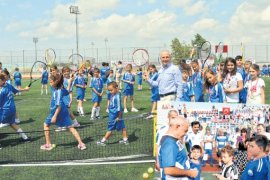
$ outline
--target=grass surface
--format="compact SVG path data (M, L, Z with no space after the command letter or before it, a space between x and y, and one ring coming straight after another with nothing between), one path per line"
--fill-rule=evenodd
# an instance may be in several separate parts
M42 132L29 133L33 139L32 143L23 143L19 142L20 138L16 135L4 134L0 135L0 141L4 148L0 151L1 157L0 162L9 162L16 161L20 162L32 160L35 161L57 159L83 159L88 159L98 157L117 156L131 154L151 153L152 144L151 139L147 136L152 136L152 121L145 121L138 118L131 118L144 113L149 112L151 108L150 92L144 83L144 91L135 91L135 107L140 110L138 113L129 113L124 115L127 128L131 141L130 146L121 146L116 142L121 138L121 134L118 133L110 139L108 147L97 147L95 142L101 138L106 131L106 127L107 115L105 111L106 103L106 97L104 96L101 107L101 112L103 119L97 122L89 122L92 105L90 101L91 97L89 88L87 89L86 96L87 102L84 103L84 109L86 113L86 117L76 117L83 126L78 130L89 149L81 153L76 147L77 143L69 132L58 133L52 132L52 141L57 144L57 148L50 152L41 152L39 149L40 145L44 143L44 136ZM110 179L142 179L142 174L146 171L149 166L154 166L150 163L144 164L106 165L85 166L43 167L2 167L0 171L0 175L2 179ZM20 125L24 131L42 131L44 121L49 112L49 107L50 95L40 95L40 85L37 81L32 87L30 91L25 93L21 96L15 96L17 109L21 121ZM266 97L266 103L270 104L270 78L264 78L266 85L265 91ZM10 127L1 128L1 133L7 133L14 132ZM212 173L203 173L204 179L213 179ZM72 109L75 113L76 109L76 102L74 101ZM24 85L28 84L27 80Z

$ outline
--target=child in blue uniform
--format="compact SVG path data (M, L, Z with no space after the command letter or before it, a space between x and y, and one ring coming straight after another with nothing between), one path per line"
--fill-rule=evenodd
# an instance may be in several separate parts
M127 107L127 100L128 96L130 97L131 105L131 111L134 112L138 112L138 111L134 106L134 96L133 98L134 93L134 89L135 77L133 73L132 75L132 66L131 64L127 64L126 68L126 72L124 74L122 78L122 80L124 83L124 88L123 92L124 96L124 113L126 113L128 112Z
M112 70L110 70L107 76L107 80L106 84L107 86L110 82L115 81L115 79L113 75L114 75L114 71ZM108 92L108 88L106 91L107 99L107 107L106 112L109 113L109 106L111 95L109 91Z
M191 80L194 89L195 97L195 102L204 102L203 84L204 81L202 75L202 74L200 70L199 64L197 60L193 60L191 63L191 66L194 72L194 73L191 78L190 80Z
M6 83L6 78L4 74L2 72L0 75L0 123L5 124L9 124L11 128L13 128L21 137L23 141L30 141L30 140L20 127L15 123L16 109L15 103L14 101L13 94L15 94L21 91L28 91L29 89L29 87L24 88L19 90L14 88L11 84Z
M127 145L128 143L128 138L127 133L124 122L122 114L123 113L123 109L121 103L121 96L119 92L117 83L113 81L114 82L109 83L107 87L108 91L111 93L111 97L109 107L109 108L108 129L105 135L101 140L97 142L97 145L105 146L106 145L105 143L112 134L112 131L115 130L122 131L123 140L120 140L119 143Z
M110 69L109 64L105 62L104 63L103 61L102 66L100 69L100 74L104 84L105 84L107 80L107 76L106 78L108 72Z
M140 66L137 72L138 80L138 90L142 90L142 76L143 74L142 69Z
M66 88L69 93L69 95L68 96L64 96L63 99L63 100L65 104L68 108L69 113L72 121L73 121L73 126L75 127L79 127L80 125L73 113L71 109L71 107L73 96L72 92L73 90L73 84L71 84L69 89L68 90L68 85L70 78L71 73L70 75L70 73L71 71L69 67L63 67L62 70L63 75L64 79L63 84L64 88Z
M266 153L267 146L268 144L268 140L266 136L261 135L257 135L255 136L250 138L248 145L248 154L254 159L249 161L244 170L241 177L242 180L265 180L270 179L269 174L269 162L267 162L267 158L265 157Z
M22 76L20 72L19 73L19 69L17 66L15 69L15 73L14 71L13 76L16 88L19 89L21 88L21 82ZM17 95L21 95L20 91L18 94L17 92Z
M201 171L202 165L201 158L200 158L202 154L202 148L198 145L194 145L191 149L191 154L190 165L190 169L197 169L198 171L198 176L197 174L196 178L191 178L189 179L196 180L200 180Z
M146 118L149 119L154 117L154 114L157 108L157 101L161 100L160 99L159 94L159 89L157 85L157 87L153 87L152 85L151 90L151 99L152 105L151 114ZM158 77L158 72L155 65L151 64L153 65L149 65L150 77L151 80L156 81Z
M91 116L90 120L94 120L96 117L96 119L100 119L100 103L102 99L103 89L103 81L100 77L100 70L97 68L94 69L94 74L92 80L91 78L90 88L92 88L92 99L93 105L92 109Z
M79 69L78 73L74 81L74 85L76 88L76 93L77 97L76 98L78 102L77 110L80 116L84 116L83 104L85 95L85 90L87 86L85 84L85 80L83 76L83 69Z
M182 70L182 91L183 91L182 95L183 95L180 99L180 101L187 102L194 102L195 100L195 96L193 87L191 82L188 82L189 74L190 73L186 70Z
M48 93L48 85L47 87L48 83L49 74L45 65L43 68L43 70L41 78L41 95L43 95L43 90L45 89L46 96Z
M207 69L205 72L204 77L205 81L204 86L205 91L208 95L208 102L223 103L225 99L225 95L222 84L217 81L217 77L214 72L210 69Z
M44 123L44 129L45 139L46 143L40 147L40 149L49 151L53 149L55 146L54 144L51 144L50 135L50 126L51 124L55 124L60 127L68 127L70 131L78 142L78 148L81 150L87 149L85 145L82 141L80 137L80 136L76 130L72 125L72 122L69 115L68 109L64 103L63 100L63 96L65 96L69 95L69 92L64 88L63 87L63 76L59 73L55 74L50 76L50 84L54 90L50 104L50 113L48 117L46 119ZM68 88L69 89L72 82L72 78L69 83Z

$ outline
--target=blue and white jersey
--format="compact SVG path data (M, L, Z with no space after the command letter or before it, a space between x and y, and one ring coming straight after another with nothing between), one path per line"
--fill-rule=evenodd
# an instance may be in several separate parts
M225 94L222 84L218 82L215 86L210 85L209 89L208 90L208 102L223 103L225 99Z
M63 85L66 90L70 93L72 93L73 89L73 84L74 86L73 82L72 85L70 87L70 89L66 89L68 88L68 83L69 79L68 78L64 78ZM69 106L70 104L70 99L71 101L70 96L71 95L66 95L68 96L63 96L63 101L66 106Z
M180 169L184 169L186 170L190 169L190 165L187 154L185 148L178 139L175 138L167 135L165 135L162 139L160 145L161 143L161 147L159 151L159 161L161 169L162 176L162 180L169 179L175 179L184 180L188 180L188 177L178 177L167 175L165 174L164 169L164 168L169 167L176 167Z
M204 102L203 86L204 80L202 76L201 72L196 72L192 75L191 80L194 90L195 96L195 102Z
M118 93L114 95L111 95L111 97L109 103L109 121L113 121L118 117L119 113L123 111L121 100L121 95L122 94ZM121 118L122 120L122 117Z
M142 78L143 72L142 71L138 71L137 73L138 79L138 84L142 84Z
M104 79L102 80L107 79L107 74L109 70L110 72L110 67L101 67L100 70L101 78ZM106 83L105 81L104 83Z
M48 80L49 76L49 74L47 70L43 70L42 73L41 79L44 80Z
M202 163L200 162L199 164L195 163L191 160L190 161L190 169L197 169L198 171L198 175L194 178L188 178L191 180L200 180L201 174Z
M76 76L75 80L74 81L74 86L76 86L76 92L77 91L83 89L84 90L86 89L77 86L78 85L85 86L85 84L84 77L82 76L78 76L80 75Z
M221 149L226 146L226 144L228 141L228 137L226 136L216 136L215 142L216 141L218 145L217 146L218 149Z
M270 179L269 174L270 170L269 167L269 163L267 162L267 158L263 157L265 158L262 158L251 161L248 162L242 174L241 179L242 180L268 180Z
M50 106L51 111L55 112L55 111L59 105L60 107L61 105L61 108L65 106L63 99L63 97L69 95L69 92L64 88L58 89L52 88L54 89L52 95L51 99Z
M151 98L152 102L155 102L160 100L159 93L159 87L151 86L151 92L152 94ZM152 81L156 81L158 78L158 73L156 72L152 74L151 73L151 77L150 75Z
M181 99L180 97L180 101L187 102L191 102L191 96L194 96L195 95L193 87L191 82L184 82L183 80L182 89L182 93L183 95Z
M15 71L13 75L15 81L20 81L22 78L22 76L20 72L19 71Z
M9 114L14 113L16 112L16 108L13 95L14 94L18 93L19 91L10 84L7 83L6 82L0 90L0 114L5 115L5 116Z
M135 82L135 76L131 73L125 72L122 78L122 80L126 81ZM133 86L135 85L125 82L124 83L124 89L126 90L133 89Z
M91 80L90 86L89 87L94 89L98 92L101 93L103 89L103 80L100 78L93 77ZM94 91L93 92L94 94Z

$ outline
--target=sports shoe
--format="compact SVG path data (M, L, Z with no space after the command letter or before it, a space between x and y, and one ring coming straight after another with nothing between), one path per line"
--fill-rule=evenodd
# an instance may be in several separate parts
M61 127L61 131L66 131L68 129L65 127Z
M45 145L41 145L40 149L42 150L51 151L54 147L55 149L55 144L43 144Z
M55 129L55 132L61 132L63 130L61 129L63 128L59 127Z
M128 113L128 111L125 107L124 112L124 113Z
M10 125L7 123L0 123L0 128L5 127Z
M123 144L128 145L129 144L128 140L121 140L120 139L119 144Z
M80 143L77 147L79 148L77 149L84 150L87 148L85 144L81 144L80 146Z
M101 119L101 117L100 116L96 116L96 119Z
M97 145L102 146L106 146L105 142L103 142L100 140L101 141L97 141Z
M138 111L136 108L132 108L131 111L134 112L138 112Z
M79 115L82 117L86 116L85 115L81 113Z
M22 137L21 141L24 142L31 142L31 138L29 137L25 138L27 139L23 139Z
M152 114L150 114L150 115L145 118L147 119L151 119L155 116Z
M92 117L91 116L90 121L94 121L95 119L96 118Z
M76 122L73 123L73 126L76 127L80 127L80 123L76 121Z

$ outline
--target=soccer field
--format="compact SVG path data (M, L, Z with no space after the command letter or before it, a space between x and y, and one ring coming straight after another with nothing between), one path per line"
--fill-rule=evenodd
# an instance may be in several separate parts
M88 148L86 151L81 151L76 148L77 143L69 132L51 132L52 141L58 146L50 152L44 152L39 149L41 145L45 143L43 131L43 123L49 112L49 107L50 95L40 95L40 85L37 81L31 88L29 92L25 92L22 96L15 96L18 114L21 120L20 126L23 130L28 132L33 141L29 143L21 143L18 135L16 135L12 129L8 127L1 128L0 141L3 147L0 160L2 164L9 163L40 162L55 160L61 160L66 161L70 160L83 159L104 158L114 156L147 155L139 159L151 159L151 155L153 147L153 124L152 120L146 120L140 115L150 111L151 106L150 97L150 91L145 83L143 91L135 91L135 107L140 110L138 113L132 113L124 114L125 121L130 140L131 142L129 146L120 146L117 141L121 139L121 134L118 133L109 140L109 144L105 147L96 146L96 141L100 139L106 131L107 124L106 101L106 97L104 94L101 108L103 119L93 122L89 121L92 106L90 89L88 88L86 94L87 101L84 104L84 109L86 113L85 117L76 117L82 126L78 130L82 137ZM142 174L146 171L149 166L153 166L153 163L146 163L144 164L98 165L74 166L24 167L3 167L0 171L0 177L8 179L100 179L142 179ZM270 89L266 88L265 92L266 96L266 103L270 104ZM72 110L76 115L76 101L74 100ZM270 85L270 78L264 78L267 87ZM24 86L28 84L28 81L24 81ZM52 129L56 128L54 125Z

